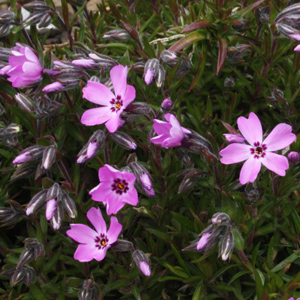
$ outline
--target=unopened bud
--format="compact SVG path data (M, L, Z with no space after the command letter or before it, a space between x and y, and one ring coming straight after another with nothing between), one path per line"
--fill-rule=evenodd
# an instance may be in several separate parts
M173 105L172 101L170 99L166 98L162 103L161 106L163 109L168 111L171 110L171 109Z
M219 250L219 256L221 256L223 261L227 260L228 258L230 259L232 253L234 248L234 237L232 232L231 231L227 231L222 238Z
M233 78L231 77L229 78L225 78L224 82L224 86L230 88L234 87L235 86L235 82Z
M196 183L199 178L207 175L207 172L196 169L188 169L179 175L184 175L184 177L178 189L178 194L179 194L185 191L192 189Z
M47 191L47 194L46 201L51 200L49 199L60 198L61 196L61 189L58 183L54 183Z
M42 156L42 152L43 154L44 147L37 145L36 146L32 146L25 149L20 152L20 153L13 161L14 164L21 164L28 161L40 159Z
M180 77L184 76L185 75L192 70L192 64L189 58L184 56L180 58L180 63L176 73L175 72L175 76Z
M132 243L128 241L119 239L116 242L111 245L111 249L114 251L120 251L125 252L129 251L132 252L134 251L134 247Z
M300 31L286 24L278 23L280 24L276 24L277 26L277 28L280 33L288 38L289 38L296 41L300 41Z
M132 255L133 259L136 265L142 273L146 276L151 276L151 270L149 264L149 260L148 258L143 251L139 250L137 250L132 253Z
M49 11L47 10L55 11L51 8L53 7L48 6L44 1L35 1L28 3L24 5L24 8L30 11Z
M198 243L197 244L197 250L201 250L206 247L210 240L209 239L211 235L211 233L204 233L201 237Z
M62 83L58 82L54 82L52 83L47 85L41 90L45 93L49 93L51 92L62 91L64 89L64 85Z
M231 220L229 216L225 213L215 213L212 218L211 220L213 224L219 224L221 223L226 224L230 224L231 222Z
M131 39L131 37L126 30L113 30L106 32L103 36L104 39L116 41L121 42L127 41Z
M24 240L25 246L25 248L30 248L34 249L34 253L35 259L36 259L43 255L44 253L44 246L40 243L39 243L37 239L33 238L28 238Z
M124 111L131 113L133 113L139 115L153 114L153 111L151 107L147 104L143 102L133 102L135 103L130 103L125 109Z
M10 223L18 221L24 214L24 211L22 207L18 202L11 200L7 200L6 203L10 204L10 207L0 207L0 222L3 222Z
M154 78L157 76L159 67L159 61L156 59L149 59L146 63L144 69L144 80L147 85L148 85L152 82L153 78Z
M48 221L52 219L54 215L57 205L57 200L53 199L51 199L47 201L46 206L46 218Z
M263 24L268 23L269 21L270 14L270 10L269 6L265 6L265 7L258 8L258 10L257 10L260 23Z
M21 130L21 126L17 124L11 123L13 124L9 124L6 129L7 136L8 135L17 135Z
M137 146L133 138L129 135L123 132L118 131L114 133L113 133L110 135L113 140L120 146L127 150L134 150L138 147Z
M75 203L67 193L63 191L62 200L63 207L64 209L67 213L70 218L76 218L77 215L77 211Z
M42 27L47 27L51 24L52 20L52 18L50 14L46 13L46 14L43 15L45 16L42 16L38 24L40 26L38 27L44 28Z
M34 213L40 209L43 205L46 199L47 194L47 190L42 190L42 191L36 194L31 200L28 204L26 210L26 215L28 216L33 213Z
M13 287L21 283L24 283L28 286L34 281L35 277L34 270L31 268L25 267L23 267L19 269L16 269L10 280L10 285Z
M49 145L44 151L42 159L42 165L45 170L47 170L51 167L54 162L56 158L56 147L53 145Z
M29 97L23 94L19 93L14 96L14 97L16 101L22 110L26 112L31 113L34 111L34 104L30 98L29 100Z
M152 186L152 183L149 176L147 176L149 175L145 173L144 172L142 176L140 176L140 180L144 189L144 190L148 196L153 197L155 196L155 192Z
M64 214L62 204L60 201L57 205L55 212L50 222L54 230L58 230L60 228L63 218Z
M299 3L292 5L288 6L283 10L279 13L275 20L276 24L277 23L281 22L283 18L291 15L300 14L300 4Z
M164 62L168 64L168 65L171 64L171 66L175 66L173 65L175 58L176 60L177 56L175 52L169 50L165 50L161 52L160 59ZM176 62L175 63L176 65Z
M291 163L297 163L299 160L299 153L294 151L292 151L288 154L288 158Z
M78 300L98 300L99 298L98 292L94 285L94 281L92 279L88 279L87 281L86 279L82 285L82 287L78 294Z
M157 72L156 81L156 85L157 87L161 87L165 79L165 71L163 67L164 66L159 65L158 71Z
M12 12L8 11L0 11L0 22L3 23L9 24L13 22L15 17L17 16Z
M23 266L27 263L34 259L34 249L32 248L27 248L29 249L25 249L21 254L17 265L16 268L17 269Z
M255 188L251 188L247 190L246 193L247 198L252 202L256 202L260 197L261 195L262 189Z

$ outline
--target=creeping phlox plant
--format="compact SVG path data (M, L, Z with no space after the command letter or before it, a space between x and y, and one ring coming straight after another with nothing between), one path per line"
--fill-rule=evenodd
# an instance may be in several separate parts
M13 1L0 12L0 143L0 221L2 225L0 244L2 259L0 299L74 299L85 300L108 299L190 299L194 300L215 299L278 299L291 300L300 299L299 275L300 255L299 155L300 144L296 137L300 130L299 79L300 53L300 4L293 0L257 1L214 0L198 1L173 0L163 1L103 1L92 8L93 1L75 0Z

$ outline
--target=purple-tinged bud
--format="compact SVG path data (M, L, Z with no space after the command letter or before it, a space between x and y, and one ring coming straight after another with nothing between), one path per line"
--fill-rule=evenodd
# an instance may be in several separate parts
M219 250L219 256L221 256L223 261L224 261L231 257L234 247L234 236L232 232L231 231L227 231L222 238Z
M33 13L23 22L27 25L34 25L39 23L41 19L45 14L45 12L36 12L38 13Z
M46 218L48 221L52 219L54 215L57 205L57 200L53 199L51 199L47 201L46 206Z
M77 214L76 204L75 203L71 197L65 192L63 190L62 195L62 204L64 209L67 213L70 218L76 218Z
M177 57L176 53L172 51L168 50L165 50L161 52L160 58L161 60L169 65L171 62L172 66L174 66L173 63L174 61Z
M286 24L278 23L277 26L278 31L283 35L288 38L296 41L300 41L300 31Z
M8 125L6 129L6 134L9 135L15 135L19 134L19 133L21 130L21 126L17 124L12 123Z
M224 135L227 142L230 143L244 143L245 141L244 137L238 134L222 134Z
M35 277L34 270L31 268L25 267L23 267L19 269L16 269L10 280L10 285L13 287L21 283L24 283L28 286L34 281Z
M22 164L18 165L16 171L12 174L11 179L12 180L16 180L18 179L27 177L31 175L35 172L36 168L36 163L34 162L29 162Z
M299 153L294 151L292 151L288 154L288 158L291 163L297 163L299 160Z
M185 75L192 70L192 64L189 58L184 56L180 58L180 63L176 73L175 72L175 76L180 77L184 76Z
M44 148L43 146L35 145L37 146L32 146L25 149L20 152L20 153L13 161L14 164L20 164L28 161L40 159L44 150Z
M19 155L13 160L13 164L20 164L25 162L31 159L31 157L28 152L25 152Z
M47 192L47 190L42 190L34 196L28 204L26 210L26 215L28 216L33 213L34 213L40 209L43 205L46 200Z
M52 18L50 14L46 13L48 14L44 14L41 18L38 24L40 28L48 27L52 22Z
M90 59L79 59L72 61L72 64L81 67L89 68L94 69L101 69L101 67L104 71L109 70L119 64L115 60L105 55L98 53L94 52L89 54Z
M294 50L295 51L300 52L300 45L299 45L295 47Z
M44 151L42 159L42 165L45 170L47 170L51 167L54 162L56 158L56 147L53 145L49 145Z
M207 176L207 172L205 171L200 170L192 168L193 169L187 169L178 176L180 176L184 175L184 177L178 189L178 194L183 193L181 192L186 191L192 189L196 183L199 178Z
M159 65L156 78L156 85L157 87L161 87L165 79L165 71L163 67L164 66Z
M40 243L39 243L37 239L33 238L28 238L24 240L25 245L25 249L26 248L34 249L34 254L35 260L43 255L44 255L44 246Z
M204 233L201 237L197 245L197 250L201 250L206 247L210 240L209 239L211 235L211 233Z
M258 8L257 12L258 14L259 20L261 24L264 24L269 22L270 13L270 9L269 6L265 6L265 7Z
M171 110L171 109L173 105L172 101L170 99L166 98L162 103L161 106L163 109L168 111Z
M34 104L30 98L25 95L20 93L19 93L14 96L14 97L16 101L22 110L26 112L31 113L34 111Z
M135 103L130 103L125 109L124 111L131 113L133 113L137 115L143 115L150 114L154 115L154 113L151 107L147 104L143 102L133 102Z
M0 23L8 23L8 24L13 22L15 17L17 16L12 12L8 11L0 11Z
M28 3L24 5L24 7L25 9L31 11L29 12L38 11L47 11L49 10L54 11L54 9L42 1L34 1L29 3Z
M144 69L144 80L147 85L149 85L152 81L154 77L155 79L158 73L159 67L160 65L158 60L156 59L149 59L146 63Z
M94 285L94 281L91 279L89 279L84 281L78 294L78 300L98 300L99 298L98 292Z
M98 148L97 142L93 141L95 142L90 142L87 147L87 152L86 154L88 159L93 158L91 157L95 156L96 152L97 152Z
M61 199L61 191L62 193L60 186L59 187L58 183L54 183L47 191L47 195L46 200L47 202L48 200L56 198Z
M115 132L110 135L111 137L118 145L127 150L134 150L138 147L137 146L133 138L129 135L125 133L117 131L118 132Z
M288 6L283 10L279 13L275 20L276 23L278 23L282 21L282 17L283 18L287 16L300 14L300 4L298 3L293 5Z
M241 62L243 60L243 56L247 55L250 52L251 46L246 44L239 44L234 47L230 47L228 48L227 57L228 60L233 63Z
M62 83L58 82L54 82L54 83L49 84L45 86L42 90L44 93L48 93L53 92L60 91L64 89L64 85Z
M95 61L92 59L76 59L78 60L73 60L72 63L73 65L81 67L89 68L93 68L95 64Z
M251 188L247 190L246 191L246 195L248 199L252 202L256 202L260 197L263 191L263 189L261 188Z
M147 176L149 175L145 173L144 172L142 176L140 176L140 180L144 189L144 190L148 196L153 197L155 196L155 192L152 186L152 183L149 176Z
M64 213L63 209L62 204L60 201L57 205L55 212L50 222L54 230L59 230L60 227L63 219Z
M148 258L143 251L139 250L137 250L132 253L132 255L133 259L136 265L142 273L146 276L151 276L151 270L149 264L149 260Z
M18 202L11 200L7 200L6 203L10 204L10 208L6 207L0 207L0 222L11 223L18 221L24 214L24 211L22 207Z
M126 30L112 30L107 32L102 36L104 40L105 39L114 41L123 42L127 41L131 39L131 37Z
M18 263L16 267L16 269L20 269L19 268L24 266L25 264L29 262L35 258L34 253L34 249L32 248L28 248L26 249L21 253Z
M119 239L116 242L111 245L111 248L112 250L117 252L118 251L126 252L128 251L132 252L134 251L134 247L132 243L128 241Z
M221 223L226 224L230 224L231 222L231 220L229 216L225 213L215 213L212 218L211 220L213 224L219 224Z

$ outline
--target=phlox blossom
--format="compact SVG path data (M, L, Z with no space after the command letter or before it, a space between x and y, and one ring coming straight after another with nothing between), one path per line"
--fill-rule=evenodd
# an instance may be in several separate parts
M126 203L135 206L138 202L138 196L137 191L134 186L136 178L134 174L126 172L122 172L106 164L105 166L99 169L99 176L100 184L91 190L89 194L91 195L93 200L101 202L106 206L106 210L108 215L115 214L124 207Z
M191 131L181 126L179 122L174 115L168 113L164 115L164 119L165 118L167 122L166 122L156 119L153 120L154 123L153 128L158 135L158 136L151 138L151 142L155 144L161 145L161 146L166 148L171 147L176 147L181 145L181 142L185 135L191 133Z
M232 143L218 153L223 157L219 160L224 164L231 164L246 161L242 167L239 179L241 184L245 184L248 182L254 182L261 168L261 163L270 170L281 176L285 176L285 172L289 167L288 160L285 156L274 153L273 151L282 150L296 140L296 135L291 132L293 128L289 125L284 123L279 123L263 141L263 133L261 123L255 113L251 112L248 119L244 117L239 117L237 121L238 127L242 135L249 144L243 143Z
M88 226L83 224L70 224L71 229L66 232L66 234L80 244L74 254L74 259L78 260L81 262L88 262L94 259L98 261L103 260L106 255L107 251L111 246L117 239L122 229L122 225L118 221L116 217L112 217L110 227L108 231L105 221L102 216L100 208L97 209L93 207L87 212L87 218L92 224L96 230L94 230Z
M136 93L134 87L127 84L127 78L128 68L121 65L117 65L110 70L110 75L114 90L114 93L107 87L103 84L92 81L88 81L87 86L83 88L83 97L89 101L103 106L102 107L94 108L85 111L81 118L81 122L86 125L91 126L105 123L106 126L109 132L113 133L121 126L125 123L120 117L120 116L123 111L135 98Z
M8 75L9 77L7 80L11 82L13 87L22 87L33 83L41 78L43 74L43 69L40 62L38 58L30 48L26 47L21 44L17 43L11 52L12 52L12 56L9 57L9 65L3 67L0 71L0 75Z

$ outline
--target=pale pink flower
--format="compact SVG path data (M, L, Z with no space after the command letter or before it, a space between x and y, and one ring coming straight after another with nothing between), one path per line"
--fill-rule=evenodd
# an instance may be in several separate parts
M244 117L239 117L237 121L238 127L245 140L251 145L240 143L233 143L229 145L224 149L220 151L221 158L220 161L224 164L229 164L238 163L246 160L241 170L239 179L241 184L245 184L248 182L254 182L261 168L261 163L270 170L281 176L285 176L285 172L289 167L288 160L285 156L274 153L273 151L282 150L296 140L296 135L291 132L293 128L289 125L284 123L279 123L263 141L263 135L261 123L257 116L252 111L247 119Z
M9 57L9 65L3 67L0 71L0 75L8 75L9 77L7 80L11 82L13 87L22 87L33 83L41 78L43 74L43 69L40 62L38 58L30 48L17 43L11 52L12 52L12 56Z
M81 122L86 125L91 126L105 123L106 126L109 132L113 133L121 126L125 123L120 117L121 114L128 104L132 102L135 98L136 93L134 87L127 84L127 76L128 68L121 65L111 68L110 75L115 94L107 87L100 83L92 81L88 81L87 86L83 90L83 97L91 102L101 105L103 107L93 108L85 111L81 118Z
M93 200L101 202L106 206L106 210L108 215L115 214L124 207L126 203L134 206L138 204L138 195L136 190L134 186L136 178L134 174L126 172L122 172L106 164L105 166L99 169L99 176L100 184L91 190L89 194L91 195Z
M81 262L88 262L94 259L98 261L103 260L106 255L107 251L111 246L117 239L122 229L122 225L118 221L116 217L112 217L110 227L108 231L106 224L102 216L100 208L97 209L93 207L87 212L87 217L96 230L94 230L88 226L83 224L70 224L71 229L66 232L66 234L80 244L74 254L74 259L78 260Z
M154 122L153 128L158 135L158 136L154 137L150 140L152 143L160 145L167 148L170 147L176 147L181 145L181 142L185 135L191 133L191 131L181 126L179 122L174 115L168 113L164 115L164 118L168 121L166 122L156 119L153 120Z

